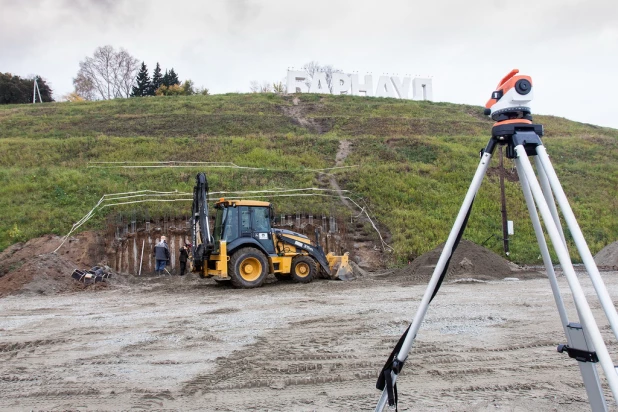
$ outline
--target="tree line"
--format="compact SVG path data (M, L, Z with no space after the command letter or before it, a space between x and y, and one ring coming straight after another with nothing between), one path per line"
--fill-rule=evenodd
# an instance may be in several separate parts
M151 79L145 62L141 62L124 49L116 50L110 45L97 48L92 56L87 57L79 63L79 69L77 75L73 80L74 92L67 96L66 100L106 100L120 98L171 95L209 94L207 88L196 88L191 80L181 83L178 75L173 68L163 74L159 63L157 63Z
M195 88L193 81L185 80L182 84L178 76L173 67L168 73L167 69L163 75L158 61L153 72L152 79L150 78L146 64L142 62L141 67L137 75L135 85L132 91L131 97L159 96L163 95L167 96L172 95L190 95L197 94L208 95L209 91L205 88Z
M124 49L116 50L110 45L97 48L92 56L87 57L79 63L79 71L73 80L74 92L62 97L70 101L97 100L106 100L118 98L157 96L190 95L198 94L209 95L208 88L197 88L189 78L182 83L173 67L163 73L158 61L151 77L144 61L140 62ZM34 78L21 78L8 73L0 73L0 104L25 103L32 102ZM328 86L331 87L332 74L341 71L330 65L322 65L312 60L301 67L309 76L308 83L316 72L325 72ZM252 81L250 85L250 91L256 93L273 93L282 94L286 93L285 81L263 83ZM53 101L52 90L44 79L36 76L43 103Z
M52 90L45 80L37 76L30 78L25 78L9 73L0 73L0 104L21 104L32 103L35 79L36 79L40 93L41 100L44 102L50 102L54 101L52 94ZM38 92L35 99L39 101Z

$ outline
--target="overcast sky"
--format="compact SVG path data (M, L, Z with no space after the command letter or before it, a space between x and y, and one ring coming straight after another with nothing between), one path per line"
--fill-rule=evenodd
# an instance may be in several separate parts
M500 78L514 67L532 76L535 87L534 112L561 116L580 121L618 128L618 0L525 0L421 1L399 0L352 1L332 0L295 1L289 0L0 0L0 71L24 76L37 73L50 81L57 99L72 90L72 79L76 74L79 62L103 45L125 48L152 70L158 61L163 69L173 67L183 81L189 77L199 86L209 87L212 93L248 92L250 81L278 81L284 79L288 67L299 67L311 60L333 65L345 72L433 76L434 100L484 105Z

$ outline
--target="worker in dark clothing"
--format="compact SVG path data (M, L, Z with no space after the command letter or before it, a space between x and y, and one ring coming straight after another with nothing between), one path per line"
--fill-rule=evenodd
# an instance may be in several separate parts
M169 247L166 241L166 236L161 236L160 242L156 244L153 253L156 261L156 265L155 269L157 274L162 274L162 273L166 266L169 262L170 258L170 254Z
M186 270L186 266L189 254L188 251L187 244L181 246L180 251L179 261L180 263L180 276L184 275Z

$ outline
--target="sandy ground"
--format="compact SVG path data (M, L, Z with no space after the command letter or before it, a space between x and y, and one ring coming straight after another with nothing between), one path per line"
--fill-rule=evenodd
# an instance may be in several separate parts
M269 410L273 411L372 410L380 393L375 388L376 377L394 344L413 315L426 286L406 283L393 276L371 275L350 282L320 281L305 285L274 281L257 290L236 290L197 278L148 278L122 282L105 290L50 296L11 296L0 299L0 410ZM556 345L565 342L547 279L445 284L433 302L399 382L400 410L513 411L571 411L590 410L575 360L556 352ZM602 273L612 297L618 297L618 272ZM607 341L610 333L596 303L592 306ZM608 347L615 360L618 348L614 343ZM582 281L589 295L593 292L587 280ZM559 282L566 289L564 277Z

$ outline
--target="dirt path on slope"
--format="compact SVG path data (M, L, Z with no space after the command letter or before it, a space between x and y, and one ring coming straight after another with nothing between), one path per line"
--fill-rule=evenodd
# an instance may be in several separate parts
M327 119L320 117L315 118L306 115L314 111L321 106L319 103L302 103L296 95L292 101L292 106L281 106L281 109L284 114L289 117L297 124L305 128L314 133L323 134L331 130L332 126Z
M336 191L341 201L352 213L354 217L354 224L347 232L351 237L354 250L351 254L353 259L362 269L369 270L376 270L385 267L385 257L381 242L376 239L377 235L366 215L355 205L348 199L346 194L342 190L334 174L328 174L328 181L331 188ZM335 167L344 166L346 158L351 152L353 146L349 140L340 140L339 147L335 159ZM382 233L383 238L386 234Z

